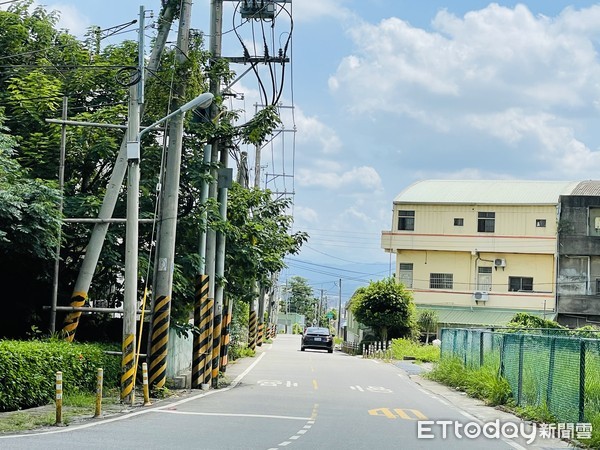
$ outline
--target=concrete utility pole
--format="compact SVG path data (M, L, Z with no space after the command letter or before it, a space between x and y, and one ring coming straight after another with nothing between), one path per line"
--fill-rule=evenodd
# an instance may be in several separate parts
M338 328L337 332L338 336L341 336L341 331L342 327L341 325L342 317L342 313L341 309L342 305L342 280L340 277L339 282L339 289L338 318Z
M218 375L220 352L220 330L223 304L221 295L219 301L216 297L215 292L216 277L224 275L217 272L217 232L209 227L206 234L206 250L205 273L209 278L209 298L214 299L213 321L212 364L212 385L215 386L217 382L214 375ZM213 63L221 58L222 30L223 0L210 0L210 34L209 49ZM218 178L218 172L216 168L219 163L220 142L213 142L211 152L211 173L212 181L209 188L209 197L218 200L219 195L217 182ZM210 92L216 97L220 95L220 80L218 76L210 80ZM214 119L218 113L216 105L210 109L210 118ZM220 151L228 152L226 148Z
M72 293L71 306L79 308L84 305L99 258L112 216L124 179L127 167L127 148L128 134L126 133L123 139L99 213L97 218L104 221L96 223L85 252L80 270ZM159 66L165 43L170 30L174 15L173 7L167 6L161 12L158 23L159 23L158 34L154 45L148 66L148 71L152 73L156 72ZM67 341L73 341L82 311L74 311L65 318L62 331ZM140 110L140 117L143 112L143 106Z
M56 325L56 309L58 302L58 289L59 279L60 257L62 234L62 224L61 222L58 232L58 242L56 248L56 253L54 269L50 324L50 330L51 334L54 334ZM60 197L59 202L59 212L62 217L63 212L64 198L64 183L65 169L66 147L66 124L61 125L61 139L59 159L59 174L58 172ZM64 96L62 104L62 119L63 121L67 119L67 115L68 97Z
M174 263L181 159L184 115L178 114L172 118L169 130L169 144L166 164L164 185L162 193L160 230L157 246L157 258L158 264L154 286L153 319L151 337L149 376L149 384L154 387L163 388L166 381L166 362L171 303ZM185 63L189 49L189 36L191 13L191 0L182 0L177 44L176 57L178 68ZM185 97L185 74L179 74L179 84L175 89L171 111L175 110L181 106Z
M123 308L122 370L121 375L121 401L132 404L134 399L134 384L135 380L134 363L135 348L138 276L139 215L140 154L128 154L127 210L125 269L124 277L125 281ZM130 143L136 142L140 122L139 117L138 88L135 84L130 89L128 138Z

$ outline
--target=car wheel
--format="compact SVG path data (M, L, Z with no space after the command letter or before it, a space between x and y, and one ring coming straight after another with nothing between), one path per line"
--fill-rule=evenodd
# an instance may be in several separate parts
M333 353L333 349L328 349L328 353Z
M301 347L301 351L305 351L305 348L303 347Z

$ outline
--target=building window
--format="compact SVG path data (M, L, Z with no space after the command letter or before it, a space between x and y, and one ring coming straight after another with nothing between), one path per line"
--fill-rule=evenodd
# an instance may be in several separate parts
M546 219L536 219L536 227L546 227Z
M489 292L492 288L492 266L488 267L478 267L477 288L478 291L484 291Z
M482 232L491 233L495 232L495 212L478 212L478 232Z
M413 263L399 263L399 280L405 287L409 288L413 288Z
M509 277L509 291L515 292L526 291L533 291L533 277Z
M430 289L453 289L453 274L435 273L430 273Z
M400 210L398 213L398 230L410 231L414 231L415 219L415 211Z
M454 218L454 226L463 226L464 224L464 219L462 218Z

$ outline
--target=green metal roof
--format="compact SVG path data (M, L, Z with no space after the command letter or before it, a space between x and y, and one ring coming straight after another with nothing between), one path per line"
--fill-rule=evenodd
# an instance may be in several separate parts
M550 320L555 320L556 314L552 311L542 311L499 309L484 307L449 307L439 306L417 305L417 310L434 310L437 314L439 325L448 325L455 326L459 325L476 326L505 326L518 312L526 312L533 315Z

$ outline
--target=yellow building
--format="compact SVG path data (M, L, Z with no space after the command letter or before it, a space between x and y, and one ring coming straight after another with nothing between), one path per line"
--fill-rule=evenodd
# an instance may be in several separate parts
M562 195L570 195L580 183L503 180L425 180L411 185L395 198L393 206L393 221L391 230L382 232L381 245L385 251L394 253L396 258L396 278L412 290L417 307L436 310L442 326L503 325L517 312L524 311L550 319L556 318L556 288L559 200Z

